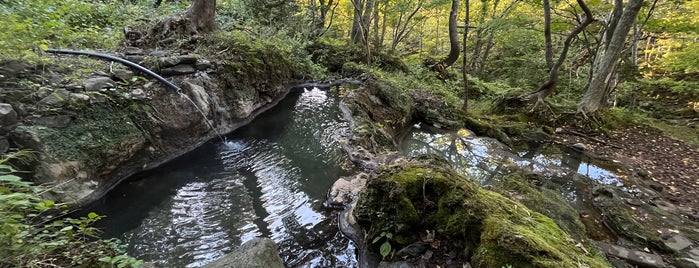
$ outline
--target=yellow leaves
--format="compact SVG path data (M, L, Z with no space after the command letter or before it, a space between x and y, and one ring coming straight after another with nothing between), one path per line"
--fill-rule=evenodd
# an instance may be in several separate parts
M468 137L472 135L472 134L469 130L465 129L460 129L457 131L457 135L461 136L462 137Z

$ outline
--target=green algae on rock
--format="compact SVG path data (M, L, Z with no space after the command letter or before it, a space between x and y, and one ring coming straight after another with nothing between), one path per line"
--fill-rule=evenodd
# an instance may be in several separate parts
M479 187L467 178L456 173L444 160L431 156L422 156L404 164L386 166L373 177L368 180L366 188L362 192L355 212L358 222L367 230L369 241L383 232L392 234L391 242L395 248L399 249L423 238L429 232L436 233L435 239L444 242L439 246L470 254L462 254L463 261L470 262L475 267L498 267L510 265L514 267L611 267L602 255L593 250L585 250L549 218L499 194Z

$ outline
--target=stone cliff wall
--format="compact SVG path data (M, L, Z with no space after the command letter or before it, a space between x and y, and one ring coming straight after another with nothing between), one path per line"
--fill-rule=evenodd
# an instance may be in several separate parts
M208 140L230 132L247 123L258 114L273 106L286 95L295 76L282 54L274 61L266 60L265 67L275 71L246 68L244 64L221 59L211 60L199 55L168 51L149 51L136 48L126 48L120 56L144 65L168 78L183 89L178 92L117 64L73 56L62 56L48 61L43 65L31 65L21 62L4 62L0 68L0 147L3 153L9 150L32 150L38 159L25 169L32 171L31 179L39 183L52 185L51 198L76 205L80 205L97 199L125 178L135 173L152 168L192 150ZM253 48L247 48L238 44L237 48L245 50L252 58L255 54ZM237 58L241 61L254 59Z

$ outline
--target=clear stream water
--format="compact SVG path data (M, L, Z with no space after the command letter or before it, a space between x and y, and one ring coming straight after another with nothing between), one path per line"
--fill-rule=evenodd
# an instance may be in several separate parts
M287 267L357 267L355 245L338 231L334 212L322 206L327 192L337 178L351 174L338 142L348 129L348 124L342 120L338 108L338 100L329 92L314 89L291 93L275 107L221 140L213 140L200 148L158 168L125 181L85 211L94 211L107 216L99 226L106 230L102 237L118 237L128 245L127 252L138 258L155 262L164 267L198 267L226 254L244 242L258 236L270 237L279 245L280 253ZM622 175L609 171L615 168L585 158L583 154L567 148L537 144L515 152L493 139L475 136L467 130L445 132L427 127L412 130L403 141L400 148L406 156L433 152L444 157L460 172L482 185L491 184L516 168L527 168L543 173L553 181L578 173L589 176L588 182L565 179L559 180L561 192L576 208L591 216L588 234L595 240L613 239L602 226L599 213L591 206L589 190L592 182L622 186Z
M473 181L483 186L495 184L516 169L526 169L543 175L546 180L547 186L557 189L573 208L580 212L582 221L585 225L588 237L599 241L616 242L616 236L604 225L601 211L593 205L592 200L593 196L592 192L595 185L612 185L625 189L624 181L625 177L624 171L612 162L595 159L586 156L581 151L561 145L552 144L532 143L517 149L513 150L496 140L491 138L475 136L472 132L464 129L457 131L444 131L427 126L419 129L415 129L407 135L401 144L401 150L404 154L412 156L427 153L433 153L444 157L459 173L467 175ZM576 174L585 176L574 176Z
M225 141L213 140L200 148L158 168L121 183L104 198L88 209L107 216L99 226L108 232L102 236L121 238L128 246L127 251L135 257L156 262L165 267L196 267L207 263L229 252L244 242L256 236L270 237L278 244L286 266L325 267L352 267L356 265L355 246L338 232L332 212L322 207L327 192L337 178L349 174L343 167L344 156L337 142L347 129L347 124L342 121L337 107L338 101L329 92L313 89L291 93L275 107L261 115L248 125L226 136Z

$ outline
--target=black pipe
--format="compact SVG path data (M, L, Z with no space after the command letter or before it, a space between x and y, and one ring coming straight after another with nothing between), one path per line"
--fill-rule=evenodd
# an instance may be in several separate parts
M179 93L181 90L180 88L168 80L146 68L130 61L117 57L106 54L93 52L58 49L47 49L46 52L60 54L85 55L94 57L103 58L118 62L128 66L136 69L159 81L164 84L168 87L173 89Z

